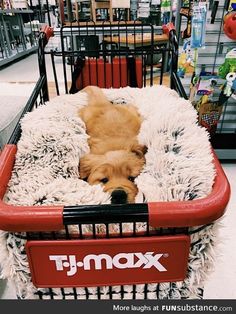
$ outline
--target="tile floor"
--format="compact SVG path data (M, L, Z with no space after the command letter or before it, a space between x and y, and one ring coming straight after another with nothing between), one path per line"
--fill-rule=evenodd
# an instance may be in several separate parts
M236 164L223 164L223 167L231 185L231 198L225 215L222 221L222 229L220 230L218 250L218 254L215 265L215 270L211 275L205 286L204 299L236 299L236 291L235 287L236 279L236 232L236 227L234 224L236 220ZM28 57L4 69L0 70L0 89L1 87L1 82L36 82L39 76L37 64L37 54L33 54ZM14 299L16 296L13 286L5 281L0 280L0 299ZM52 81L52 71L48 70L48 80Z

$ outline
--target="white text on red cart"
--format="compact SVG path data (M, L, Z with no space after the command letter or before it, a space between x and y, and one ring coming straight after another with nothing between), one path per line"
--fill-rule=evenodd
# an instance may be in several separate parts
M107 269L112 269L115 267L119 269L135 268L139 268L148 269L154 266L158 271L163 272L168 270L161 264L160 260L163 255L166 256L166 254L154 254L154 252L148 252L144 253L138 252L133 253L119 253L114 256L113 257L107 254L89 254L84 257L82 261L78 261L76 255L49 255L49 260L55 262L55 266L57 271L62 271L67 268L67 276L72 276L76 274L79 268L83 268L85 270L91 270L94 264L94 269L101 270L103 267Z

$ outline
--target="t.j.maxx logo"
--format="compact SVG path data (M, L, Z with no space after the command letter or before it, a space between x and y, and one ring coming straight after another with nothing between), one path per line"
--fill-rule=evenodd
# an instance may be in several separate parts
M136 268L149 269L153 267L160 272L164 272L168 270L161 264L160 260L162 256L168 257L168 254L154 254L154 252L147 252L145 253L138 252L134 253L121 253L117 254L113 257L107 254L99 254L97 255L93 254L89 254L85 256L82 260L78 260L76 255L49 255L49 260L55 262L55 266L57 271L62 271L67 269L67 276L72 276L76 274L79 268L86 270L90 270L93 268L97 270L106 269L111 269L115 268L120 269L129 269Z

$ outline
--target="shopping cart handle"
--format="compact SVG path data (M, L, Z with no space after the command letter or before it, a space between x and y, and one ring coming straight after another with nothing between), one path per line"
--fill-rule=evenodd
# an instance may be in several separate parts
M2 201L9 181L14 164L16 149L16 145L6 145L0 156L0 230L13 231L55 231L62 230L65 225L83 223L105 223L149 221L149 224L154 227L184 227L204 225L214 221L223 215L230 197L230 188L229 183L219 162L214 152L213 152L216 177L212 192L205 198L190 201L158 202L135 204L117 204L95 205L71 206L16 206L7 204Z
M167 24L162 26L163 32L165 34L169 36L169 39L170 47L172 51L172 55L171 59L172 65L172 70L173 72L177 72L178 64L178 41L174 24L173 23L169 23ZM173 88L172 85L171 88Z
M50 37L53 37L54 35L54 29L48 25L46 23L45 26L44 24L40 30L40 33L43 33L45 35L46 41L47 42L49 41Z
M173 23L169 23L162 26L162 28L164 33L170 35L168 34L172 31L175 31L175 27Z

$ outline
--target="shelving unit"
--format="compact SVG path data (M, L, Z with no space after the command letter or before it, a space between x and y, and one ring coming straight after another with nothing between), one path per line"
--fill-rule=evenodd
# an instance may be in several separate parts
M31 16L34 12L32 10L24 9L25 10L17 9L10 9L6 10L0 10L0 67L5 65L35 51L37 48L37 37L39 30L39 24L31 21Z
M113 4L116 11L116 16L115 20L129 20L133 21L138 19L146 23L150 23L156 25L161 25L161 20L160 1L150 0L120 0ZM91 21L95 13L92 14L92 1L88 0L57 0L60 8L60 16L62 22L76 22ZM103 2L98 2L97 9L100 13L100 17L95 21L100 21L109 20L109 4L108 0ZM148 6L146 11L144 7L146 5ZM145 17L145 12L147 13Z
M235 47L236 47L236 42L228 38L223 31L223 21L224 15L228 12L226 11L228 0L219 0L219 3L215 19L212 24L211 17L211 10L208 10L207 26L206 31L206 43L204 48L198 50L197 73L203 70L207 72L218 74L219 65L223 65L227 51ZM231 96L224 105L220 120L218 123L216 133L212 136L211 141L213 146L216 150L218 155L221 160L236 160L236 101ZM191 79L191 75L186 75L184 79L181 79L187 95L189 91ZM215 91L213 100L217 102L220 92L220 85L222 85L222 80L219 80L218 88ZM179 33L186 28L186 19L181 19L179 27ZM181 37L179 34L179 40L181 46Z

